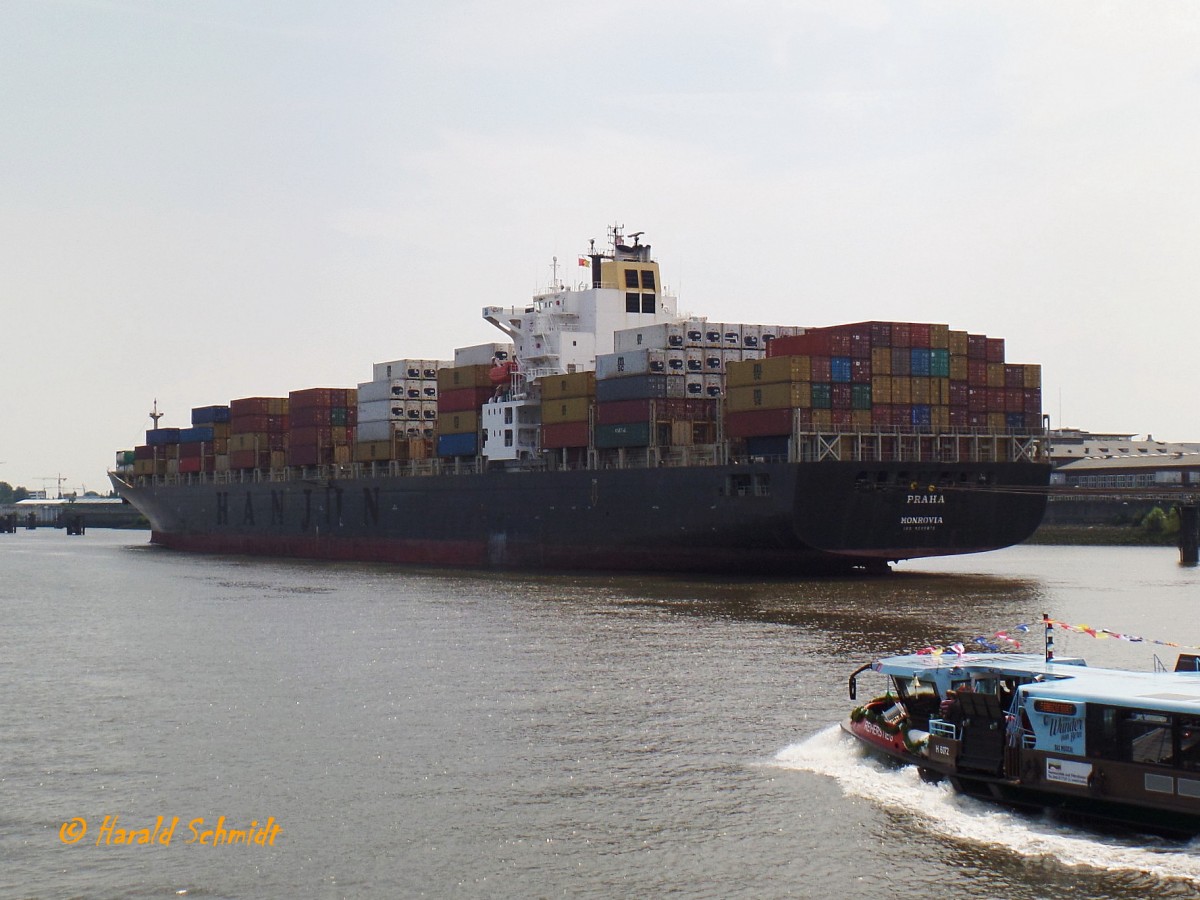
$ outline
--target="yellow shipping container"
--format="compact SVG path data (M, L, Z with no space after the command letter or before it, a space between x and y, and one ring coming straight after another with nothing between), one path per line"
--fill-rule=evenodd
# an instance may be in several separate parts
M1041 374L1041 364L1028 364L1024 366L1024 387L1029 389L1042 387Z
M912 378L909 376L892 376L892 389L890 402L893 404L910 404L913 402L912 395Z
M957 381L968 381L969 366L968 359L966 356L951 355L949 362L949 371L951 379Z
M988 426L991 431L1003 433L1007 431L1006 422L1006 415L1002 412L990 412L988 415Z
M948 406L950 403L950 379L946 377L930 377L930 404Z
M812 412L812 422L814 428L827 430L832 428L832 410L824 409L814 409Z
M437 428L438 434L479 433L479 413L475 411L462 411L460 412L442 413L438 419Z
M270 468L275 469L281 469L287 467L286 456L286 452L280 450L270 451ZM335 461L344 462L349 462L348 453L350 448L346 447L344 448L347 452L347 459L338 461L335 453Z
M872 412L869 410L852 410L851 417L851 421L853 426L868 426L872 425Z
M266 433L256 432L232 434L228 441L228 452L253 451L266 450L271 446L271 436ZM277 435L274 440L279 440Z
M216 454L214 462L214 467L216 472L224 473L230 471L229 458L228 454Z
M393 442L389 440L379 440L355 443L355 462L369 462L385 460L390 460L393 456Z
M671 423L671 446L691 446L693 442L693 423L689 421L672 420Z
M811 408L811 386L807 381L798 383L768 383L728 388L726 392L726 411L731 412L739 412L766 409Z
M438 370L437 383L439 392L467 387L487 387L493 385L490 378L491 364L478 364L476 365L444 368Z
M993 388L1003 388L1006 386L1005 373L1005 363L987 363L987 386Z
M872 398L879 398L878 402L881 404L886 403L891 403L893 379L893 376L885 374L883 375L873 375L871 381Z
M773 384L795 382L808 382L811 378L811 358L806 355L795 355L768 358L760 360L733 361L726 364L726 388L763 384Z
M948 334L948 346L952 359L956 356L966 357L968 353L968 332L951 330Z
M871 351L871 371L873 375L888 375L892 374L892 348L887 346L881 347L873 347Z
M949 346L949 329L948 325L940 324L930 324L930 347L934 349L947 349Z
M927 405L932 403L931 392L930 377L926 376L911 376L911 404L923 404Z
M936 405L931 407L931 422L932 428L936 431L945 431L949 429L950 424L949 407L944 405Z
M595 397L595 373L590 371L543 377L539 381L541 387L543 404L549 400L572 398Z
M352 460L352 447L347 444L342 444L333 446L333 462L336 464L349 464ZM272 467L274 467L274 460L272 460Z
M555 424L579 422L587 422L592 401L589 397L574 397L549 400L543 399L541 411L542 424Z

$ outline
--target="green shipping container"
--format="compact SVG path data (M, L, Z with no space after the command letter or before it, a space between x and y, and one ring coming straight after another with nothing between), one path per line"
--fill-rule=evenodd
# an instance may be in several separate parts
M648 422L625 424L599 425L595 428L594 442L596 449L609 449L639 447L649 446L650 431Z

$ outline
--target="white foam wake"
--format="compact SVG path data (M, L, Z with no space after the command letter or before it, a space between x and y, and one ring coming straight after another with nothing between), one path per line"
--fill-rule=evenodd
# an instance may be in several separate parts
M931 831L957 840L1000 847L1020 856L1055 860L1067 866L1088 866L1103 871L1145 873L1167 880L1183 880L1200 884L1200 839L1184 844L1140 836L1123 837L1095 835L1040 817L1014 812L993 804L956 794L948 784L923 783L915 767L894 767L866 753L858 743L835 725L778 752L773 763L781 767L808 771L834 778L846 794L911 814Z

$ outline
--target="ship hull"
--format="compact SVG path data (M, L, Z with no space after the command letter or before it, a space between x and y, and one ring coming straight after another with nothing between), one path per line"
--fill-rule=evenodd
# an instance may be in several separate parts
M992 550L1025 540L1040 523L1046 500L1040 492L1006 492L996 487L1036 488L1047 483L1048 467L1028 463L912 464L900 473L894 463L833 462L773 463L646 469L616 469L372 477L333 479L130 484L114 476L114 487L151 521L153 543L185 551L473 567L795 574L885 569L888 561Z

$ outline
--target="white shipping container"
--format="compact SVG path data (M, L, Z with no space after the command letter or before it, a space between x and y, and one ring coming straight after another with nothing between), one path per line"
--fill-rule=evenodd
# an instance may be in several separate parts
M396 396L401 399L410 400L418 400L422 399L422 390L424 385L428 383L422 379L416 378L404 379L400 392Z
M391 440L394 430L393 422L388 421L365 421L359 420L356 429L357 441L361 443L374 441Z
M514 346L509 343L488 343L455 349L453 367L490 364L494 361L504 362L513 358ZM449 367L447 363L442 367Z
M404 382L398 379L359 383L357 391L357 399L359 403L390 399L397 396L396 391L402 391Z
M706 325L706 319L702 318L688 318L684 324L684 347L698 347L703 346L704 336L704 332Z
M725 323L723 330L723 345L727 348L740 348L742 345L742 340L741 325L736 323Z
M614 335L614 351L622 352L644 348L665 349L682 349L685 344L684 324L680 322L671 322L636 328L618 330Z
M385 362L375 363L373 367L373 381L386 381L414 377L421 378L423 360L417 359L401 359Z
M703 367L702 374L723 374L725 370L724 367L724 351L718 348L706 348L704 351Z
M704 363L705 351L700 348L688 348L684 350L685 356L685 371L689 374L703 373L704 369Z
M706 348L722 346L723 342L724 323L714 322L708 322L705 330L704 337L704 345Z
M600 380L644 374L661 374L667 371L667 351L659 349L645 348L645 349L607 354L601 354L596 357L596 378Z
M423 421L428 422L433 422L437 420L438 416L438 405L436 400L431 401L427 400L421 402L421 416Z
M394 404L390 399L359 401L358 406L358 422L379 421L387 421L392 418L391 409Z
M744 324L741 326L742 340L742 347L749 349L759 349L761 344L761 339L763 326L751 324Z
M725 380L722 374L706 374L704 377L704 389L703 396L707 398L718 398L724 396L724 386Z
M705 377L701 374L692 374L690 373L686 375L685 388L685 396L696 398L700 398L704 396L704 383Z
M686 358L685 351L681 349L666 350L667 374L683 374L686 369Z

